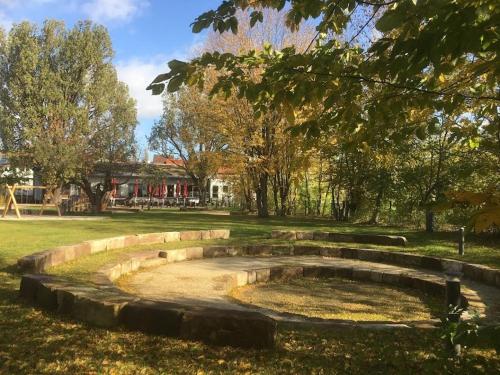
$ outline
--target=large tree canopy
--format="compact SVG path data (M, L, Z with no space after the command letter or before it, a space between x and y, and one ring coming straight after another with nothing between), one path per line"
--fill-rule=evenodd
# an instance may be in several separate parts
M105 28L88 22L79 22L70 30L60 21L46 21L41 28L27 22L23 22L13 27L7 36L0 34L0 102L2 124L0 134L2 146L14 166L33 168L40 173L46 184L56 187L71 181L85 186L86 179L98 163L127 161L134 152L134 131L137 120L134 100L129 97L128 88L119 81L111 60L113 52L109 36Z
M230 53L206 53L188 63L173 60L169 63L170 71L157 77L149 87L155 93L163 92L166 82L168 91L176 91L183 83L203 85L205 67L214 66L221 72L218 84L213 87L212 93L237 91L257 106L272 104L287 111L292 118L295 109L318 103L324 103L325 110L303 121L304 131L313 130L315 135L321 126L344 120L356 127L368 122L362 108L379 118L402 118L401 108L410 104L417 109L432 107L437 111L451 110L465 102L472 104L481 103L480 114L495 116L500 98L498 93L499 59L499 36L500 12L495 0L464 0L454 1L416 0L372 1L349 0L263 0L258 1L234 0L225 2L216 10L207 12L196 19L192 26L195 33L209 27L222 33L227 31L238 32L237 10L250 8L249 16L253 25L264 20L262 8L286 9L288 27L296 30L304 20L315 19L317 33L309 48L301 50L291 47L276 51L270 47L260 52L252 51L238 55ZM248 75L248 70L263 67L261 79L257 81ZM379 89L379 95L364 99L366 87ZM369 11L365 23L355 22L361 11ZM359 39L366 33L381 33L373 42L368 38ZM357 121L353 121L353 115L358 113ZM355 98L363 98L361 103Z

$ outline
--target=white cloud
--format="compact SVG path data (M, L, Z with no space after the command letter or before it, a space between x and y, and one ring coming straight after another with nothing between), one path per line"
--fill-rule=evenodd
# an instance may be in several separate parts
M0 27L7 31L9 31L12 26L13 22L5 13L0 10Z
M86 2L82 6L82 11L94 21L102 22L108 20L125 21L130 19L140 13L143 9L149 5L149 0L91 0Z
M119 79L128 85L130 94L137 102L138 116L140 121L146 119L159 118L162 113L162 100L161 96L154 96L146 88L153 79L159 74L168 71L166 63L169 59L164 57L157 57L147 61L142 59L133 59L125 61L121 61L116 64L116 67Z

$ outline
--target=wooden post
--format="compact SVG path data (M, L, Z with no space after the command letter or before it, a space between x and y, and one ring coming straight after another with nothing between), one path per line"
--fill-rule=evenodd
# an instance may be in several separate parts
M462 226L459 230L459 238L458 249L459 255L464 255L465 236L465 228L463 227Z
M15 183L12 187L8 185L6 185L8 194L8 199L6 203L2 217L6 216L10 208L11 203L13 205L16 213L17 218L20 219L21 215L15 197L15 192L17 188L16 184Z

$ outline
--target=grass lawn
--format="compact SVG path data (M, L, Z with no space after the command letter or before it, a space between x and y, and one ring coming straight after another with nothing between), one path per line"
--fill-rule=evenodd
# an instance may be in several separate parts
M493 350L482 348L468 350L460 361L445 359L438 332L409 330L388 331L294 329L290 327L280 329L279 341L275 351L261 351L211 347L201 344L123 331L98 329L58 316L31 308L20 301L17 295L20 277L14 265L18 257L59 245L76 243L81 241L125 234L195 229L228 228L232 230L231 239L225 242L238 244L264 242L272 229L289 228L344 232L401 234L406 236L411 244L403 250L447 257L456 257L455 234L437 233L431 235L402 228L346 225L333 225L329 220L289 218L275 218L260 220L254 217L217 216L201 213L184 213L157 210L138 214L114 214L105 220L85 221L0 221L0 374L59 374L100 373L139 374L174 373L196 374L241 373L256 374L292 373L407 374L436 373L491 374L500 372L500 360ZM139 250L135 248L95 255L70 264L55 268L53 272L85 280L91 272L126 251ZM483 240L473 237L468 239L464 260L500 267L500 248L494 239ZM162 248L179 246L177 244L164 244Z

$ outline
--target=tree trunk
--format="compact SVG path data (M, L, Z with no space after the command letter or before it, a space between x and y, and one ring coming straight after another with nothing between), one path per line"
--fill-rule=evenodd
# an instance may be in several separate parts
M379 220L381 206L382 202L383 194L383 188L380 188L377 193L374 210L373 210L371 218L369 222L371 224L377 224Z
M431 233L435 232L434 231L434 225L435 217L434 212L430 210L426 210L426 216L425 214L426 221L425 225L426 229L426 232Z
M269 217L267 192L268 192L268 173L261 173L258 179L258 184L256 190L257 205L258 217L265 218Z

